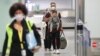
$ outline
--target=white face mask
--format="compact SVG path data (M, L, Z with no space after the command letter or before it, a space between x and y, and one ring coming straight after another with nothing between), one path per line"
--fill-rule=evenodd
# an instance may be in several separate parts
M55 7L51 7L51 10L55 10L56 8Z
M25 16L22 14L16 14L14 18L18 21L22 21L23 20Z

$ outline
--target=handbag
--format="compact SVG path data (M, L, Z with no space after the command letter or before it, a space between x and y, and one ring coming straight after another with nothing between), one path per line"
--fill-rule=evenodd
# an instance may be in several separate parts
M65 49L67 46L67 39L65 37L64 32L61 33L60 42L60 49Z
M30 31L30 32L26 34L26 40L28 45L28 49L31 50L37 46L37 42L33 31Z
M29 31L26 35L26 41L28 45L28 49L31 50L37 46L37 41L33 31L31 28L30 22L28 20L27 24Z

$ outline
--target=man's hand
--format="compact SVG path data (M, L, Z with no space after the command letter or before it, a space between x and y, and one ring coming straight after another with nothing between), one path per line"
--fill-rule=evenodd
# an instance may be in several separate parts
M63 28L61 26L60 31L63 31Z

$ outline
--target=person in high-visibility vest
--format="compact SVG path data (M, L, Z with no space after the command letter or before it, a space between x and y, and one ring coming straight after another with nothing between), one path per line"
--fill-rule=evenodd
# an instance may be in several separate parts
M25 19L27 14L28 14L28 13L27 9L25 5L21 3L16 3L12 5L9 11L10 17L14 19L7 27L6 30L6 36L3 47L2 56L33 56L35 48L34 50L33 48L31 52L28 48L28 45L26 39L26 35L29 31L28 27L29 29L29 26L27 25L29 21L28 21ZM33 31L37 41L37 46L41 47L39 46L41 46L41 41L40 36L37 30L36 31L36 26L35 25L30 23L31 27L30 27Z

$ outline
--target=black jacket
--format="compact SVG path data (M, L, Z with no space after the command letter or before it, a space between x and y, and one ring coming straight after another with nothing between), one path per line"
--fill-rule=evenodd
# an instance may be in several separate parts
M14 24L16 21L15 19L10 25L9 27L11 27L13 31L13 34L11 47L10 52L10 56L21 56L21 51L20 42L18 34L18 32L15 28L14 30ZM28 51L28 46L26 42L26 34L29 32L28 27L26 23L26 20L24 18L21 23L23 28L23 40L24 48L26 51L26 55L29 56L33 56L33 54L29 49ZM32 28L36 37L36 38L38 45L41 45L41 41L40 36L37 30L35 25L33 24ZM5 56L6 50L7 48L8 36L6 32L6 37L4 43L2 54L2 56Z

